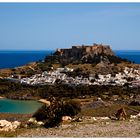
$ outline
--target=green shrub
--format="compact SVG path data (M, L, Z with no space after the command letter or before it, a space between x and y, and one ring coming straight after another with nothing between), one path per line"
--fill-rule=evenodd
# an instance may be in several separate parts
M51 101L51 105L48 107L47 108L44 104L37 112L34 112L36 113L32 116L35 117L37 121L42 121L46 124L44 126L48 128L49 127L53 127L59 125L61 121L62 117L63 116L67 115L72 117L73 116L78 114L81 110L80 103L75 101L65 101L61 99L59 100L54 99Z
M64 110L64 114L62 115L67 115L72 117L73 116L77 115L81 110L81 106L79 102L78 101L74 101L72 100L70 101L65 103L63 110Z
M37 121L45 120L48 116L47 109L46 105L44 105L40 107L33 115L33 117L35 117Z

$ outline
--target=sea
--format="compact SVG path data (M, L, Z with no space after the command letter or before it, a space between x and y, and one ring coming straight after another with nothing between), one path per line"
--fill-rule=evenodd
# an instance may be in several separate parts
M53 50L49 50L37 51L15 51L11 50L13 51L2 50L1 52L0 50L0 69L7 68L12 68L24 65L28 63L33 62L41 61L48 55L54 52Z
M135 64L140 64L140 50L117 50L115 51L114 51L116 55L122 58L125 58L131 61L132 62L137 63Z
M13 68L27 64L27 63L41 61L48 55L52 54L55 51L51 50L46 50L42 51L0 51L0 69L7 68ZM22 101L6 99L0 99L0 113L22 113L20 114L28 113L26 114L31 113L38 109L39 108L41 104L40 104L36 101ZM120 57L125 58L135 63L140 64L140 51L128 50L117 50L115 51L114 51L116 55Z
M7 68L12 68L24 65L28 63L37 61L41 61L48 55L52 54L55 51L53 50L42 50L40 51L0 51L0 69ZM124 58L126 58L131 61L135 63L140 64L140 51L130 50L116 50L114 51L117 56Z

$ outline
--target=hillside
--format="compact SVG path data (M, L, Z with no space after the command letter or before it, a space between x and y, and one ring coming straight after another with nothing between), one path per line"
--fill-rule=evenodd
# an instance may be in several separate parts
M22 77L29 77L35 74L40 73L44 71L48 71L52 69L53 68L54 70L60 67L64 67L66 66L74 69L74 72L70 74L74 75L78 74L78 71L80 71L79 75L80 74L86 75L99 73L104 74L109 74L109 73L113 74L119 72L121 72L124 68L125 67L138 67L137 65L132 63L126 59L123 59L115 55L110 46L108 45L96 44L91 45L73 46L71 47L73 48L65 49L57 49L54 54L47 56L46 57L44 61L40 62L36 62L28 64L27 65L11 69L4 69L0 70L0 76L2 77L6 77L14 74L15 75L19 75Z

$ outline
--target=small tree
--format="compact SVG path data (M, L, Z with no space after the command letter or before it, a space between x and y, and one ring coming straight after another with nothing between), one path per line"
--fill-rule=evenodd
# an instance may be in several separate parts
M52 98L51 103L52 104L48 107L45 106L45 105L40 108L33 116L34 117L38 120L36 121L44 121L45 123L45 125L44 126L48 128L49 127L53 127L59 125L61 121L62 117L63 116L67 115L72 117L73 116L77 115L81 110L80 103L76 101L65 101L61 99L59 100L54 99L56 98Z

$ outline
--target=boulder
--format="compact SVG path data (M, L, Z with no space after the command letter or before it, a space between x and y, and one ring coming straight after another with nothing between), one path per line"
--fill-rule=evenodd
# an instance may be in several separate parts
M138 115L130 115L130 119L140 119L140 113L136 114Z
M12 125L14 129L18 128L21 124L21 122L15 121L11 123L13 124Z
M37 125L41 126L45 124L41 121L39 121L38 120Z
M15 129L17 129L20 125L21 123L17 121L11 122L10 122L6 120L0 120L0 131L15 131Z
M5 126L9 125L10 122L9 122L5 120L0 120L0 126L1 128Z
M104 102L99 96L97 99L97 101Z
M63 122L71 121L73 119L69 116L63 116L62 119Z
M36 118L30 118L27 123L27 128L28 126L31 127L36 127L44 125L45 124L41 121L37 121Z
M137 117L137 115L130 115L130 119L136 119Z
M32 117L34 118L31 118L27 121L30 123L35 123L33 124L37 123L36 118Z
M94 121L98 120L94 117L92 117L92 120Z

